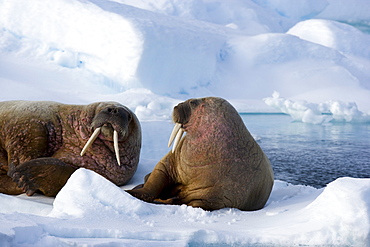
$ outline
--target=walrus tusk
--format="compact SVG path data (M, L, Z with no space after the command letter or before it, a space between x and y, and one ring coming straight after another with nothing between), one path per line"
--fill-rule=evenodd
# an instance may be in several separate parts
M96 128L95 130L85 145L83 149L80 154L82 157L86 152L87 150L92 144L96 139L100 133L101 127Z
M175 138L176 134L177 134L181 127L181 124L179 123L175 123L175 125L170 136L168 143L168 147L170 147L172 143Z
M174 142L172 149L172 152L173 154L178 144L179 143L184 132L184 129L180 128L179 131L178 131L176 136Z
M82 157L86 152L87 150L92 144L96 139L100 133L101 127L100 127L96 129L95 130L85 145L83 149L80 154ZM118 133L115 129L114 131L113 136L115 155L116 153L116 158L119 165L121 165L120 160L119 150L118 143Z
M120 167L121 164L120 161L119 149L118 144L118 133L115 129L114 132L113 136L114 144L114 148L117 161Z

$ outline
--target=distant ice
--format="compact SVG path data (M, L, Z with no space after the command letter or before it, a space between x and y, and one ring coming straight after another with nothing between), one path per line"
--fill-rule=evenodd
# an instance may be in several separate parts
M340 122L363 123L370 123L370 115L366 113L361 112L357 107L356 102L329 101L323 102L318 104L305 101L294 101L280 97L280 95L278 92L274 92L272 96L264 99L266 104L279 109L282 112L288 114L296 121L301 121L306 123L321 124L331 122Z

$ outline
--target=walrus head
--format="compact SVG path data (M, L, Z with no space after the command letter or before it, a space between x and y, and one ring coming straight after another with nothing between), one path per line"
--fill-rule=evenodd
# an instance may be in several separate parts
M185 131L183 127L184 127L184 125L188 123L191 115L195 108L196 108L205 100L203 99L190 99L186 101L181 103L174 107L172 119L173 118L175 125L169 138L168 147L170 147L173 141L175 143L174 144L172 148L172 152L174 152L176 148L182 137L182 136Z
M130 122L132 119L130 112L120 105L113 104L104 108L97 113L93 119L91 126L94 131L82 150L80 155L83 156L87 150L98 137L102 140L113 141L113 144L117 161L120 166L120 159L118 143L126 138Z

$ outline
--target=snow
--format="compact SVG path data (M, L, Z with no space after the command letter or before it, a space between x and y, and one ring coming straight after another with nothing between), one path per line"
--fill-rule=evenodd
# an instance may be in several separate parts
M7 93L23 87L35 91L26 98L53 98L70 103L86 103L96 100L117 98L125 104L141 112L149 111L145 121L154 118L163 119L162 111L155 117L155 111L147 107L149 103L157 104L155 100L133 103L120 96L133 89L144 98L155 96L166 97L158 107L166 111L179 101L192 97L211 95L221 96L230 100L242 112L264 112L275 111L261 100L276 91L291 99L302 99L316 103L332 100L339 100L356 103L362 112L370 111L368 102L370 69L368 48L369 34L360 32L357 28L336 21L366 24L369 20L364 14L361 7L351 7L354 13L350 20L341 14L328 20L312 19L317 15L322 15L331 8L338 8L337 4L321 0L313 1L301 1L293 6L287 1L199 1L193 0L184 2L171 0L151 1L105 1L101 0L81 1L56 0L48 4L41 0L29 1L2 1L0 12L0 51L2 55L0 71L3 81L12 82L8 88L0 93L1 99L25 98L24 94ZM40 79L37 74L46 74ZM348 94L348 89L354 93Z
M341 178L331 183L323 190L301 185L292 185L282 181L276 181L270 198L265 208L255 212L244 212L234 209L224 209L212 212L186 206L156 205L137 200L104 178L89 170L79 169L72 175L67 184L56 197L52 206L39 203L39 208L48 208L43 213L31 214L27 208L15 210L13 214L1 214L2 222L6 223L1 228L1 233L9 238L3 240L2 245L10 244L26 246L35 244L39 246L68 245L74 243L101 246L124 245L135 244L139 246L179 246L209 244L225 245L229 244L240 245L257 243L264 244L272 243L281 245L296 244L316 245L325 243L339 245L353 245L361 246L367 243L369 228L369 211L370 179ZM2 195L2 205L18 200L13 197ZM24 199L18 199L20 204Z
M0 246L135 246L320 245L369 246L370 240L370 179L340 178L319 189L303 185L294 185L276 180L271 196L265 208L255 212L244 212L234 209L224 209L212 212L184 206L153 205L134 199L123 191L140 183L153 166L168 150L164 145L172 126L170 121L172 106L190 97L217 96L226 98L241 112L283 112L291 115L293 120L314 124L338 122L369 124L370 120L370 25L369 2L365 0L346 1L342 0L192 0L185 1L173 0L32 0L0 0L0 99L51 100L66 103L85 104L97 101L114 100L126 105L136 113L142 124L144 142L138 171L129 184L120 189L93 172L81 169L75 173L55 199L37 195L33 197L0 195Z

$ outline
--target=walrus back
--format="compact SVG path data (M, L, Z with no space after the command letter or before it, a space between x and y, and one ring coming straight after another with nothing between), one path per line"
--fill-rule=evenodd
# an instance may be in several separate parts
M50 120L54 119L50 116L53 116L60 104L60 103L48 101L27 101L18 100L14 101L8 101L0 102L0 121L8 121L15 118L18 119L28 119L30 118L43 120Z

